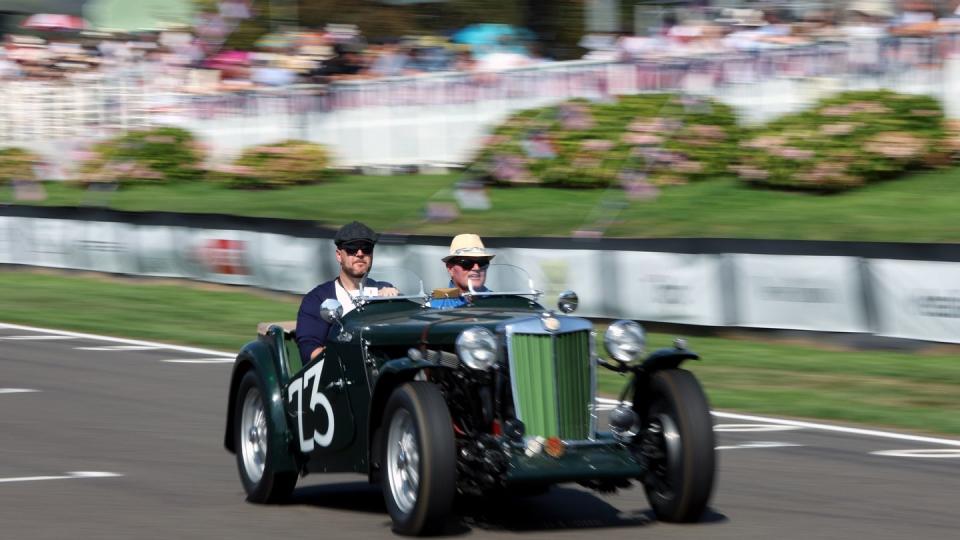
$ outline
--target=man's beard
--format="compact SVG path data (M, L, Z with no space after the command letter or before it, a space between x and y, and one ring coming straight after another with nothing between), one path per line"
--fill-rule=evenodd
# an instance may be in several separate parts
M350 277L354 279L360 279L366 275L369 271L370 266L368 264L363 271L358 271L354 269L353 265L350 265L343 267L344 272Z

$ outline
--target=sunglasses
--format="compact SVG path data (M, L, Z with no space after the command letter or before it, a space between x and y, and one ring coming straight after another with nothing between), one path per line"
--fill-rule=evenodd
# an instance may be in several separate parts
M372 254L374 249L374 245L370 243L361 243L357 244L345 244L339 247L350 256L356 256L357 252L362 250L364 254L368 255Z
M480 270L486 270L490 263L488 259L459 258L450 260L452 265L458 266L466 271L472 270L476 264Z

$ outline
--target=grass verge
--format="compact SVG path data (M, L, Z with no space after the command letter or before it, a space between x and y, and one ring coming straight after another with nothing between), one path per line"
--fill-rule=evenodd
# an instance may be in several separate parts
M690 347L702 355L703 361L686 364L702 381L713 407L721 409L862 423L932 433L960 435L960 354L944 353L918 355L888 352L828 351L810 347L718 338L694 338ZM214 286L178 281L121 280L97 276L10 270L0 272L0 321L73 330L235 351L255 336L256 322L295 319L299 297L265 293L242 288ZM602 369L599 384L602 394L615 396L626 380ZM673 336L652 333L650 347L668 346Z
M450 235L453 231L471 231L487 236L567 236L600 220L615 217L604 233L611 237L716 237L919 242L960 242L960 199L954 195L960 179L960 167L908 175L896 180L870 185L852 191L828 196L750 188L731 178L719 178L688 185L664 188L656 200L626 200L621 190L579 190L527 187L491 189L491 211L464 210L453 222L432 222L424 219L424 207L431 202L453 202L452 188L461 175L347 176L324 184L258 191L232 190L216 184L200 182L163 186L138 186L126 188L101 201L116 209L138 211L215 212L249 216L302 219L337 226L357 218L382 231L422 234ZM46 205L79 205L98 202L78 187L52 182L46 184ZM0 188L0 202L11 200L10 188Z

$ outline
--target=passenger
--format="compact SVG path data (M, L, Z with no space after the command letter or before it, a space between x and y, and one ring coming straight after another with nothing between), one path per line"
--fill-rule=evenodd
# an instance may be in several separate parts
M379 235L362 223L355 221L345 225L339 229L334 238L336 249L335 255L340 267L339 275L334 279L319 285L304 296L298 313L296 331L296 339L302 361L304 365L318 356L324 349L330 325L320 317L321 304L324 300L335 299L339 301L345 314L355 309L354 298L360 294L361 280L371 271L374 247ZM363 296L396 296L399 292L389 283L366 279L363 284Z
M475 234L461 234L454 237L450 245L449 255L442 259L445 264L451 279L448 289L435 289L430 306L437 308L448 308L459 307L467 304L464 294L469 293L471 285L474 292L489 292L485 285L487 269L495 255L487 251L480 237Z

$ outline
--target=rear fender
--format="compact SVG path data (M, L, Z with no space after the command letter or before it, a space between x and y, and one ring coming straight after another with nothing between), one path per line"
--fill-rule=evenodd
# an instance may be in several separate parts
M251 370L256 371L265 387L265 395L264 405L273 428L269 442L274 471L299 471L293 458L291 442L293 438L285 415L285 390L281 383L280 363L272 339L260 339L245 345L238 355L232 373L230 385L224 445L229 452L235 453L234 413L239 383L245 374Z

